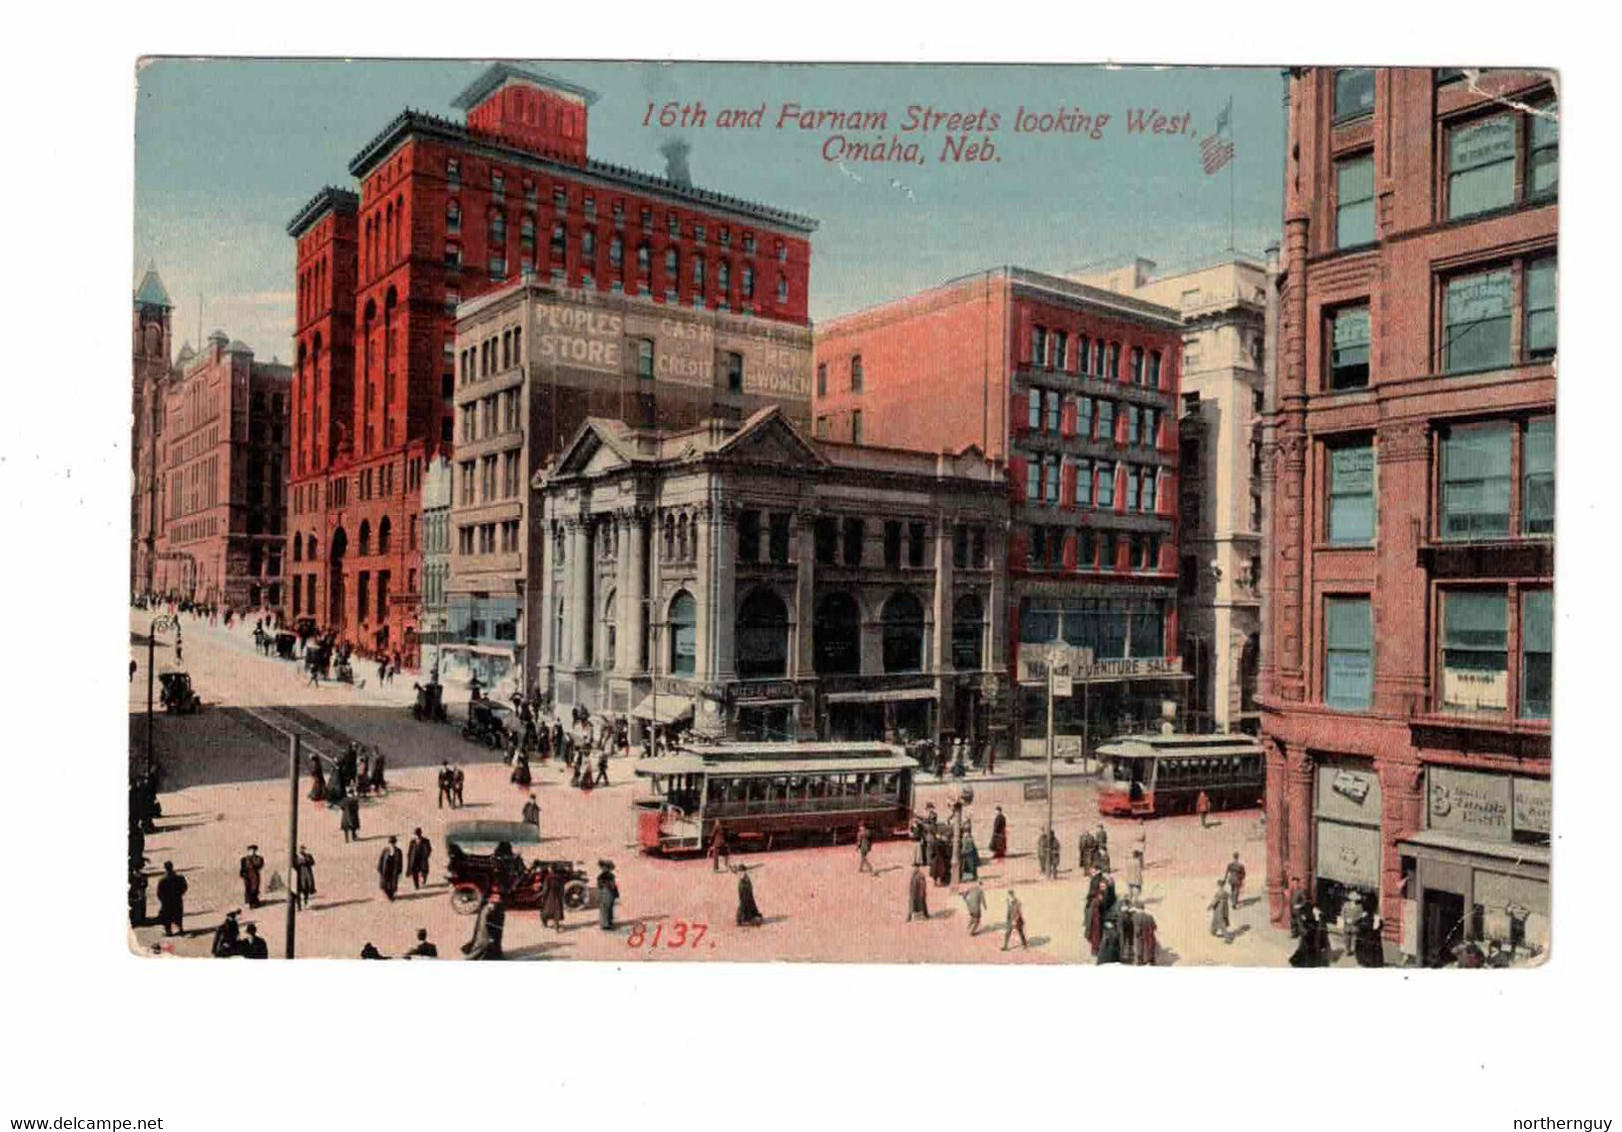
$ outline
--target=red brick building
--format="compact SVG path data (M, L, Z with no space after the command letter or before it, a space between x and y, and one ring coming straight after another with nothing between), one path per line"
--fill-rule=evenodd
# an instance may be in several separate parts
M1008 661L1015 678L1024 677L1012 723L1018 736L1038 744L1046 729L1042 646L1061 641L1091 652L1083 672L1088 692L1056 705L1056 728L1063 735L1104 734L1146 725L1183 695L1177 649L1177 413L1182 323L1173 310L1060 277L1016 268L1000 268L824 323L816 327L815 436L852 443L940 452L976 445L991 459L1007 461L1012 511L1008 550Z
M460 303L531 272L570 288L649 296L651 300L805 325L812 220L691 186L679 152L671 156L670 176L655 176L592 160L587 151L588 110L596 95L562 80L497 63L456 99L464 123L408 110L398 116L349 163L360 193L324 188L288 224L297 245L297 333L291 511L289 615L310 617L361 647L415 654L422 578L420 495L426 461L453 448L456 308ZM571 436L577 422L562 422L556 433Z
M1267 746L1268 890L1274 920L1287 916L1288 885L1299 880L1332 919L1352 891L1384 916L1386 936L1421 963L1445 962L1461 939L1498 940L1527 955L1547 942L1553 540L1555 280L1558 119L1549 77L1535 72L1303 69L1289 78L1284 273L1277 390L1267 473L1273 480L1262 706Z

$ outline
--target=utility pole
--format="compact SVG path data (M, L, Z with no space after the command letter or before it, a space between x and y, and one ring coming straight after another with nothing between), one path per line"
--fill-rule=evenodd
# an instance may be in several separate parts
M292 960L295 956L296 919L298 900L298 821L300 738L296 733L289 736L289 819L288 862L286 900L285 957Z

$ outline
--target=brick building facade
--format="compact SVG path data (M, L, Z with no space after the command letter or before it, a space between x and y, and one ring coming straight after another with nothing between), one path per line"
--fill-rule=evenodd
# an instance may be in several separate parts
M421 602L420 481L428 459L454 451L457 306L528 272L576 289L652 296L652 301L805 324L811 220L691 186L678 163L665 178L594 161L587 154L588 111L595 94L562 80L497 63L456 99L463 123L408 110L400 114L349 163L360 192L324 188L293 219L287 231L297 242L298 305L291 546L297 580L287 605L366 649L399 650L414 663Z
M1549 76L1533 72L1303 69L1290 75L1278 398L1266 467L1273 501L1263 678L1267 767L1268 892L1274 919L1286 916L1288 886L1299 881L1333 919L1350 891L1383 914L1387 938L1419 963L1445 963L1461 939L1498 940L1524 956L1547 944L1553 546L1555 278L1558 118Z
M817 326L814 434L819 438L937 452L973 446L1007 465L1011 508L1005 608L1009 671L1020 686L1014 720L1021 742L1039 750L1047 728L1042 669L1050 645L1063 643L1086 651L1076 678L1086 690L1056 706L1056 728L1070 744L1155 723L1183 697L1176 608L1178 401L1182 323L1175 310L1059 277L1017 268L998 268Z

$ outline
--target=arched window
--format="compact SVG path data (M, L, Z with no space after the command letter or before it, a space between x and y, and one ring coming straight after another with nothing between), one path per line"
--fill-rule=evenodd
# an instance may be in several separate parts
M677 593L671 602L669 609L669 671L671 675L693 675L696 670L696 601L691 594L684 590Z
M359 555L366 556L371 553L371 528L369 520L363 519L359 527L358 550Z
M983 665L983 605L976 594L965 594L957 600L953 608L952 637L952 661L954 668L964 671L980 670Z
M860 607L851 595L840 591L826 596L816 609L813 628L814 667L819 675L860 673Z
M788 609L782 599L770 589L760 588L753 591L739 607L736 624L736 662L738 677L745 679L786 676L788 655Z
M302 533L295 533L292 548L292 557L294 562L298 562L302 560Z
M605 671L613 671L615 664L617 637L617 591L611 589L603 604L603 647L601 655L601 668Z
M316 537L312 533L306 541L306 554L309 561L318 561L318 550Z
M883 664L885 672L914 672L922 670L924 654L924 612L920 600L910 592L900 591L891 596L884 605L881 616L883 631Z
M380 522L378 529L378 554L386 554L390 551L391 521L386 515Z

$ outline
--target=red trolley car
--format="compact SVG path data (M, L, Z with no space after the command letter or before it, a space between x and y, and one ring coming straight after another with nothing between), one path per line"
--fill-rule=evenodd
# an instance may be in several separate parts
M718 822L732 848L838 843L854 839L858 825L865 822L874 837L906 836L912 815L915 762L900 747L882 743L794 742L721 745L683 749L668 756L638 761L634 773L650 782L650 796L636 801L638 844L645 853L667 855L702 852L710 846Z
M1262 750L1256 738L1241 734L1215 735L1156 734L1120 738L1097 748L1105 770L1097 804L1102 815L1144 817L1194 812L1201 792L1205 794L1213 810L1261 806L1266 782Z

